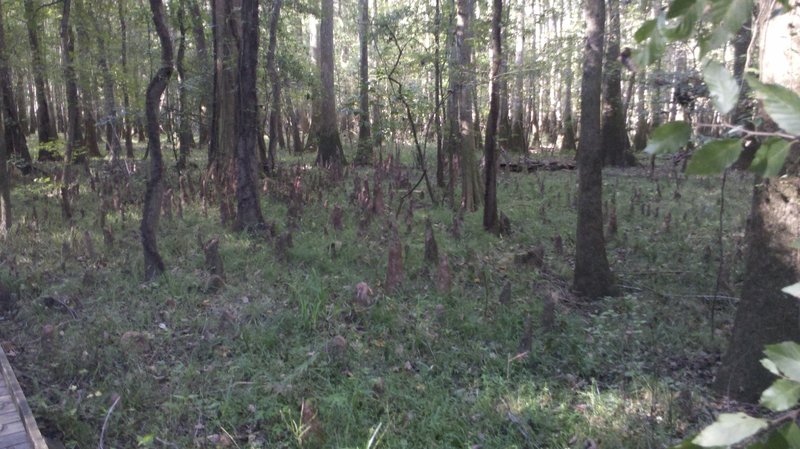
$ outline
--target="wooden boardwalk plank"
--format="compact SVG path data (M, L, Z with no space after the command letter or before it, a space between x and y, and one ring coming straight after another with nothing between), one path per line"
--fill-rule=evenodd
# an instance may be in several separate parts
M46 443L39 430L34 418L3 349L0 346L0 449L47 449Z

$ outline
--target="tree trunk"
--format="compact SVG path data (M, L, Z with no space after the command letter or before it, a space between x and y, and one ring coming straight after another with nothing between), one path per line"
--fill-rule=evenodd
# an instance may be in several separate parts
M205 33L206 26L203 22L203 17L197 0L189 0L190 14L192 18L192 29L195 39L195 46L199 62L201 75L203 80L199 97L199 127L198 144L204 144L209 143L210 135L209 129L210 117L207 116L208 105L213 101L212 97L213 85L211 81L213 70L209 57L208 46Z
M520 3L517 7L516 21L517 25L517 30L515 38L515 49L514 70L516 71L511 103L511 123L509 147L512 151L523 153L527 153L527 142L523 120L524 109L523 104L524 92L523 94L524 81L525 20L524 4ZM572 94L567 91L567 95Z
M604 23L605 19L604 0L586 0L585 9L587 36L584 52L581 98L580 138L578 152L579 181L575 265L573 288L579 295L593 299L599 298L613 293L613 281L606 254L603 230L602 197L602 156L600 144L600 118Z
M161 0L149 0L153 20L161 46L161 66L148 85L146 96L147 151L150 156L150 171L146 189L141 224L140 228L144 253L145 279L149 281L154 279L163 273L165 267L157 248L157 240L156 236L161 208L163 185L163 160L160 142L159 115L159 105L172 73L173 69L173 49L169 33L164 20L164 7Z
M217 197L220 203L220 217L223 225L235 225L235 205L230 201L236 197L234 182L235 178L234 155L237 143L236 132L237 128L238 94L237 79L238 53L236 37L240 26L238 13L234 13L234 3L238 0L212 0L215 69L214 76L214 100L212 106L212 120L211 139L209 147L209 167L217 192Z
M258 194L258 174L256 160L256 150L259 131L258 116L257 68L259 35L258 0L242 0L241 12L242 16L241 40L238 75L239 115L237 126L238 141L236 149L236 171L237 229L253 232L265 230L264 219L261 212Z
M635 164L635 159L630 151L630 144L627 134L625 112L622 100L621 77L621 70L622 66L619 60L620 52L620 19L619 0L608 0L609 11L608 12L609 22L608 38L604 73L605 85L603 96L602 141L601 150L603 154L604 164L622 167L630 166Z
M368 0L359 0L359 11L360 15L359 26L360 59L359 66L359 134L358 147L355 162L358 165L366 165L372 162L373 147L372 144L370 123L369 106L369 87L368 64L369 28L369 17Z
M179 113L178 136L179 158L177 164L178 170L182 171L186 168L187 160L189 156L191 144L193 140L188 102L188 97L186 81L186 71L184 66L184 62L186 42L185 7L185 0L181 0L178 9L179 43L176 60L176 69L178 76L179 84L178 103Z
M52 134L51 118L48 106L45 73L45 61L40 44L37 31L39 27L35 16L36 12L33 0L24 0L24 6L26 23L28 34L28 38L31 49L34 82L36 87L37 119L37 133L40 144L57 140L57 135Z
M800 182L800 145L795 142L791 147L781 176L768 179L756 179L750 216L746 232L745 278L728 350L724 357L715 385L716 390L737 400L754 402L775 377L759 363L765 345L791 340L800 341L800 304L797 299L782 292L783 287L796 283L800 278L800 251L795 247L800 234L800 191L797 187ZM768 19L761 38L760 71L762 82L776 83L800 93L800 83L796 76L800 68L800 58L796 51L800 44L800 36L792 31L800 27L800 11L795 7L790 12L774 15L772 10L763 10L759 13ZM761 2L762 8L766 8L766 2Z
M28 83L24 76L18 73L15 78L16 78L15 94L17 99L18 117L21 126L26 135L36 132L35 107L35 101L28 102L26 96L26 89L29 97L34 97L32 84ZM32 120L27 119L30 116Z
M2 4L0 1L0 96L2 96L3 115L5 122L5 140L7 148L13 153L23 159L24 165L22 169L23 173L28 174L31 170L31 157L27 145L25 134L19 122L16 103L13 94L11 73L6 48L6 41L3 21Z
M333 24L334 17L333 0L321 0L321 17L319 35L319 65L321 84L320 116L317 129L318 137L318 149L317 164L325 167L346 164L337 124L336 103L334 84L334 65Z
M440 0L435 0L434 29L434 97L435 107L434 116L436 131L436 158L437 162L436 167L436 182L438 188L445 188L445 180L444 176L446 157L443 146L442 119L442 72L440 56L441 13L441 9Z
M127 79L128 75L127 58L127 45L128 43L126 18L127 14L127 4L126 0L118 0L118 16L120 24L120 30L121 44L120 55L121 69L123 74L126 79L121 84L123 95L123 105L124 109L123 113L124 123L122 127L125 142L126 158L131 159L135 158L132 140L132 118L131 113Z
M269 37L267 54L266 59L266 71L272 84L271 103L269 114L269 145L267 153L267 172L272 173L275 167L276 149L281 123L280 113L281 109L281 82L276 63L275 56L277 41L277 30L280 17L280 12L282 5L282 0L273 0L269 24Z
M491 63L489 112L486 125L486 133L484 147L485 167L485 187L483 225L486 230L495 233L499 232L497 205L497 164L496 155L497 151L495 139L497 134L500 96L499 89L499 79L502 56L501 22L502 16L502 0L493 0L491 39L492 56Z
M84 137L87 154L88 157L97 158L102 157L99 149L95 113L95 102L94 93L97 89L94 74L80 71L80 98L83 111L83 118L85 134ZM92 56L89 51L90 45L90 40L85 21L86 13L82 0L74 2L76 15L74 23L76 27L78 54L79 61L88 61L92 60Z
M10 192L10 178L8 168L8 159L7 146L5 140L5 133L2 124L0 120L0 237L5 238L10 230L12 223ZM64 0L68 2L70 0Z
M117 130L117 108L115 98L114 85L114 81L108 61L108 54L105 43L104 33L99 23L97 18L93 16L92 19L94 24L98 49L98 64L102 75L103 83L103 93L106 116L103 120L105 122L106 134L106 142L111 159L112 164L118 162L121 156L121 144Z
M64 0L60 27L60 31L62 51L62 61L65 84L67 105L67 121L66 144L64 161L65 167L72 163L74 154L75 146L80 144L79 127L80 118L78 101L77 79L74 64L74 38L70 24L70 18L71 0Z
M566 92L564 100L564 113L562 129L562 137L561 152L572 152L576 151L576 141L574 120L572 108L572 83L573 77L571 69L567 68L564 73Z

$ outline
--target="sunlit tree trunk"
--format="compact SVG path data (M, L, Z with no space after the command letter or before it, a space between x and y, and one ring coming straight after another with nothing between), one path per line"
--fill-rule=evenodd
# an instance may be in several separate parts
M797 187L800 182L800 144L793 142L781 176L767 179L761 178L756 179L750 215L746 231L745 277L740 300L736 313L730 342L715 383L716 390L738 400L754 402L775 377L759 363L765 345L789 340L800 341L800 301L782 292L782 288L800 281L800 252L796 245L800 235L800 192ZM762 2L761 7L766 23L761 39L760 69L761 81L778 84L800 93L800 80L796 77L800 70L800 55L796 52L800 45L800 35L792 31L800 28L800 11L796 8L778 15L766 8L768 2Z
M524 81L525 77L524 73L525 37L525 7L522 1L517 6L516 18L517 30L515 37L515 48L514 69L516 73L514 77L514 87L511 97L511 123L509 147L512 151L523 152L527 152L527 142L523 118L524 114L523 97L524 99Z
M580 138L578 152L578 210L573 288L580 295L593 300L613 293L613 281L606 254L603 230L602 197L602 163L600 121L604 23L605 19L605 6L603 0L585 0L585 9L587 37L584 50L581 98Z
M320 114L317 130L318 136L318 147L317 164L324 166L342 165L346 163L337 124L336 102L334 84L334 69L333 27L334 15L333 0L321 0L321 17L319 35L319 66L321 83Z
M173 50L169 32L164 21L164 7L161 0L149 0L153 20L161 46L161 66L149 83L146 94L146 114L148 145L148 152L150 159L150 169L146 189L140 229L144 253L145 279L149 281L154 279L163 273L165 267L157 248L157 240L156 236L161 208L164 168L160 142L159 109L161 98L167 86L173 70Z

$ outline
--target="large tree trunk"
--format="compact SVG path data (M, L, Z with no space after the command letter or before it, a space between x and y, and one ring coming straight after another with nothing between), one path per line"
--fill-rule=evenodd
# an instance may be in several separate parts
M490 91L489 112L487 120L484 148L485 166L485 187L483 225L486 230L495 233L500 231L498 220L497 201L497 150L496 139L498 128L498 118L500 106L499 78L502 58L501 22L502 18L502 0L493 0L491 39L492 55L490 77Z
M579 181L575 265L573 289L582 296L594 299L613 294L613 281L607 258L603 233L602 194L602 156L600 144L600 119L604 24L605 18L605 8L603 0L586 0L585 9L587 36L584 52L581 98L581 119L578 155Z
M370 123L369 106L369 87L368 64L369 28L369 17L368 0L359 0L359 33L360 51L359 74L359 110L358 114L359 122L359 132L358 149L355 159L355 163L359 165L365 165L371 163L373 151Z
M269 113L269 145L267 153L267 165L266 170L270 173L274 170L278 137L281 125L280 111L281 105L281 82L276 63L275 56L277 41L277 30L280 17L280 12L282 4L282 0L273 0L269 24L269 39L266 60L266 70L272 84L271 99L271 105Z
M317 129L318 137L318 149L317 164L324 166L342 165L346 163L337 124L336 103L334 84L334 65L333 24L334 16L333 0L321 0L321 17L319 35L319 65L321 84L320 116Z
M774 376L759 363L765 345L790 340L800 341L800 304L797 299L781 292L782 288L800 281L800 251L796 247L800 234L800 144L793 143L781 177L756 180L746 235L745 279L734 323L729 349L725 355L715 383L716 390L741 401L755 401L761 392L774 380ZM774 16L772 10L762 10L763 17L769 18L761 38L760 72L762 81L779 84L800 93L800 82L796 76L800 71L800 58L796 50L800 45L800 35L791 31L800 28L800 10L796 9ZM766 2L762 2L762 8L766 8Z
M619 60L620 52L620 21L619 0L608 0L609 9L608 16L610 21L609 25L605 67L605 87L603 95L602 142L601 150L604 157L604 164L622 167L634 165L636 161L630 151L630 144L627 134L625 112L622 100L621 77L621 70L622 66Z
M237 0L212 0L212 6L214 41L214 100L212 106L212 120L211 139L209 147L209 168L217 193L217 197L220 204L220 217L223 225L231 226L235 224L235 206L232 200L235 196L235 178L234 155L237 142L236 134L238 113L237 77L238 53L236 37L240 26L238 13L234 13L234 7L241 3Z
M156 236L161 208L164 168L160 142L159 111L159 105L172 73L173 69L173 50L169 33L164 20L164 7L161 0L149 0L153 20L161 46L161 66L148 85L146 96L146 117L148 142L147 151L150 156L150 172L146 187L142 218L140 227L144 254L145 280L152 280L163 273L165 267L157 248L157 240Z
M80 119L78 99L77 80L74 64L74 38L69 21L70 19L71 0L64 0L62 11L62 16L60 26L60 31L62 51L62 61L66 92L67 110L67 126L65 156L64 160L65 168L72 163L75 147L80 144L81 137L79 134L79 123ZM66 178L64 182L69 182Z
M52 134L51 118L48 106L45 73L45 61L40 44L37 30L39 26L35 16L36 12L33 0L24 0L24 6L26 23L28 34L28 38L31 49L34 82L36 87L37 119L37 132L39 143L45 143L53 141L57 139L57 135Z
M23 171L26 175L31 169L31 157L28 149L24 131L20 125L17 108L13 93L11 73L8 58L6 51L6 43L3 20L2 5L0 2L0 96L2 96L3 115L5 122L5 139L7 147L13 153L23 159L24 163Z
M265 225L260 207L257 187L258 179L256 159L256 151L259 127L258 122L257 67L259 35L258 8L258 0L242 0L242 35L238 72L239 117L238 124L238 141L236 149L236 171L237 229L253 232L263 230Z
M123 114L124 122L122 129L124 135L126 154L126 158L132 159L135 157L132 140L132 119L130 107L130 102L127 79L128 75L127 54L127 47L128 43L126 18L127 14L127 4L126 0L118 0L118 16L120 24L120 32L121 42L120 57L121 69L125 79L121 84L123 95L123 105L124 109Z

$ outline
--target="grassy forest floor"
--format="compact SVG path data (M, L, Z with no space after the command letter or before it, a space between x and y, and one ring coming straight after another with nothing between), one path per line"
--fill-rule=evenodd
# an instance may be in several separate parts
M374 169L347 170L340 178L314 168L302 170L286 163L262 196L263 213L282 235L293 226L291 247L285 237L268 240L231 232L222 227L214 198L200 199L202 169L190 169L185 196L172 169L166 181L173 190L171 216L162 216L158 237L168 274L154 283L144 283L139 224L147 162L136 161L129 182L111 183L101 162L91 162L93 183L81 168L78 191L70 193L71 220L63 219L60 190L48 178L18 179L13 190L14 226L0 253L0 277L19 300L4 306L1 339L44 433L69 448L96 447L103 431L105 447L407 448L579 448L589 438L603 448L654 448L672 444L710 421L718 401L707 390L725 345L740 284L745 222L753 179L743 174L730 174L726 188L720 297L713 299L719 265L720 177L674 180L671 161L659 161L653 180L644 168L604 171L605 211L616 210L617 231L608 235L608 255L622 294L588 304L569 294L574 249L576 172L500 173L498 206L511 218L513 234L500 238L483 232L480 213L467 213L454 233L454 212L414 193L413 212L398 202L420 173L406 166L387 169L382 182L385 208L364 225L366 211L352 198L355 172L374 189ZM396 226L403 249L404 282L391 292L384 287L391 234L387 222L400 208ZM437 290L438 267L425 264L425 220L430 218L440 254L447 254L453 288L448 292ZM207 271L203 244L216 237L224 267L224 286ZM353 299L360 281L371 287L370 306ZM337 230L330 217L337 204L342 210L342 228ZM290 194L296 175L302 182L297 194ZM58 165L44 166L45 172L58 172Z

